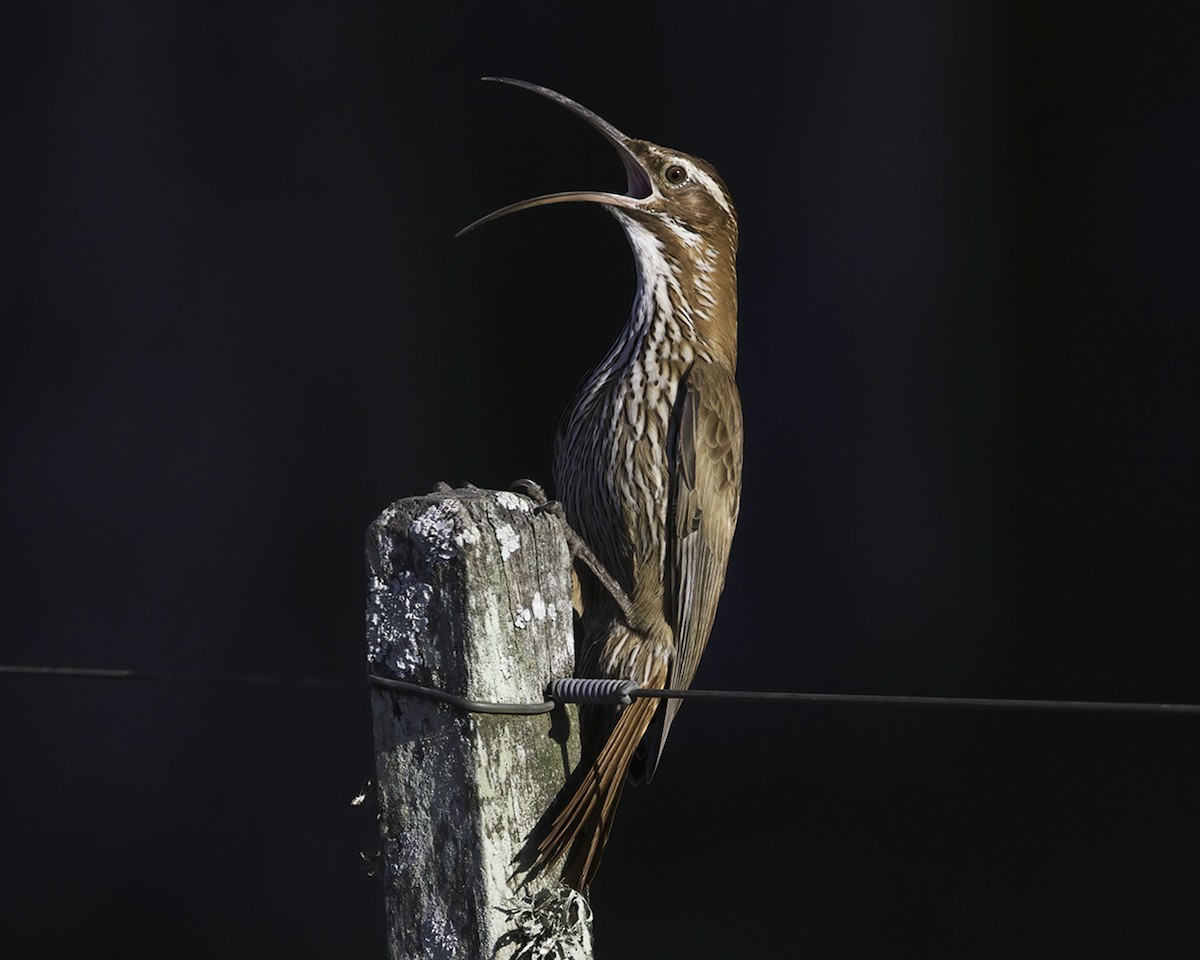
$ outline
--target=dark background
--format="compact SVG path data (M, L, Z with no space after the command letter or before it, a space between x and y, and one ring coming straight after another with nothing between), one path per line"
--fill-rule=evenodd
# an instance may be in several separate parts
M454 230L504 202L564 188L622 188L621 165L587 125L527 93L477 82L493 72L545 83L585 103L625 131L709 158L730 183L742 220L740 370L747 426L744 507L721 613L698 687L1200 702L1197 559L1198 98L1195 20L1164 4L922 3L841 0L771 10L751 4L653 3L625 12L571 3L440 7L358 2L50 4L0 25L0 199L4 253L0 505L2 662L356 678L364 671L362 533L384 505L444 480L504 488L516 476L548 477L551 431L575 383L615 337L633 293L632 259L612 218L583 206L534 211L456 241ZM629 793L593 898L601 957L1193 956L1200 933L1200 720L883 707L695 705L685 710L654 786ZM381 889L359 866L374 822L350 801L372 771L365 691L0 678L0 947L7 957L384 957Z

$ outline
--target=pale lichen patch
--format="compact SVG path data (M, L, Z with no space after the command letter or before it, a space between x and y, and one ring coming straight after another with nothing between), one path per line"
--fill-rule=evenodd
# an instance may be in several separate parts
M519 510L526 513L530 512L532 508L531 502L526 498L510 491L501 491L496 493L495 498L498 505L509 510Z
M448 560L456 557L458 544L455 539L462 536L462 531L458 521L459 506L455 500L443 500L435 503L427 508L410 523L409 530L410 538L418 545L424 555L431 560Z
M520 537L510 524L502 523L496 526L496 538L501 550L502 560L507 561L511 555L521 548Z
M400 571L393 576L384 590L380 578L373 578L367 621L373 629L368 634L368 662L402 673L420 662L419 647L429 630L429 606L433 596L433 587L410 571Z
M477 544L481 539L481 535L477 527L473 525L461 527L455 534L453 538L456 545L461 548Z

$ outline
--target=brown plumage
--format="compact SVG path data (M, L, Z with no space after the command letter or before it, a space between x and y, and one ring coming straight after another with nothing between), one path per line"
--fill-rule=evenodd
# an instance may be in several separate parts
M547 88L506 80L556 101L592 124L618 150L628 174L628 194L581 192L555 194L506 206L473 225L519 210L556 202L581 201L601 203L618 219L633 249L638 271L638 288L630 318L606 357L584 380L562 419L555 444L555 482L568 520L631 599L632 616L626 619L614 597L585 570L580 571L583 607L577 675L634 679L645 687L689 687L713 624L739 508L742 458L742 419L736 384L736 214L718 173L703 160L626 136L591 112ZM626 777L651 778L680 701L640 699L623 708L602 707L583 710L584 753L572 793L539 846L539 862L547 865L563 857L563 880L585 891L595 875Z

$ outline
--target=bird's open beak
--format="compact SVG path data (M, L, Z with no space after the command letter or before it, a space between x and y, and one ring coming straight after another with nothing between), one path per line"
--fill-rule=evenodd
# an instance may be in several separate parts
M627 194L622 194L594 191L569 191L540 196L507 205L471 223L455 235L460 236L486 223L515 212L543 205L567 202L593 202L636 210L642 201L652 196L654 191L649 175L631 148L633 141L599 116L576 102L548 88L523 81L498 77L486 77L483 79L517 86L541 95L561 105L586 121L603 135L616 150L625 168L628 181Z

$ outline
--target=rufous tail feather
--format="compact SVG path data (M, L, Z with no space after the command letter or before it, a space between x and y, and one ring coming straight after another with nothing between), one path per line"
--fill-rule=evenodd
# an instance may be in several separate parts
M562 872L563 881L581 893L588 889L598 869L602 853L609 837L630 762L659 705L657 699L638 699L623 709L598 756L585 771L573 795L556 817L547 834L538 845L537 866L544 867L566 856Z

